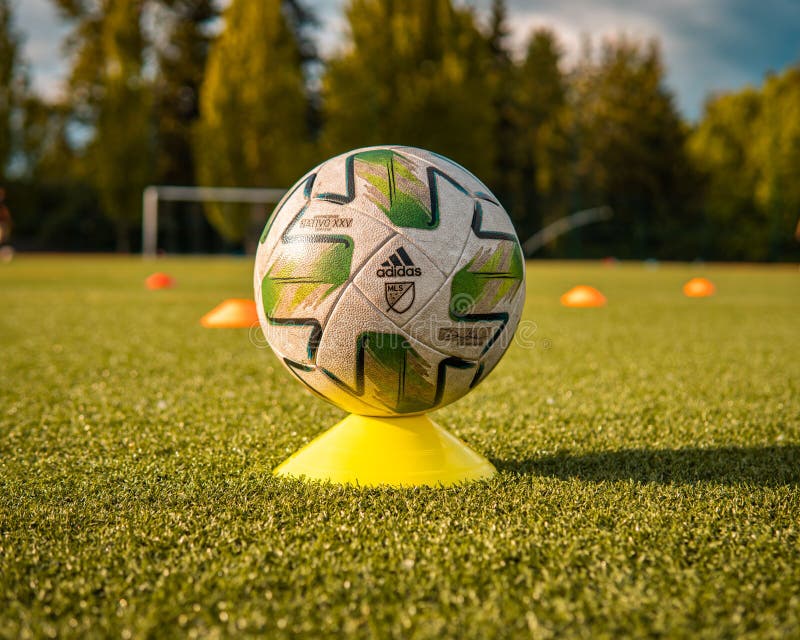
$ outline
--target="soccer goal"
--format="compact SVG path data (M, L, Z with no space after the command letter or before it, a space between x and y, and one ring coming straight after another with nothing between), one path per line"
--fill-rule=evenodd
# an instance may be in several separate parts
M251 204L254 208L263 205L276 204L286 193L286 189L268 188L221 187L178 186L152 185L144 188L142 202L142 256L147 257L156 257L158 248L159 202L219 202L243 204Z

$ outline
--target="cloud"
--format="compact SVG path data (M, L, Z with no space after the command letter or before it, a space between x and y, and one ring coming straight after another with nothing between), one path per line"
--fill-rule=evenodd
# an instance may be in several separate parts
M758 84L767 70L778 70L800 59L800 1L794 0L605 0L507 0L513 44L521 52L528 36L535 27L548 26L557 33L565 49L567 63L577 59L585 34L596 44L605 36L624 34L645 39L657 36L662 45L667 71L667 85L674 91L681 111L691 119L698 117L708 92L736 89L746 84ZM33 68L34 86L48 96L57 95L68 69L61 47L69 28L60 21L50 0L18 0L17 24L26 37L23 53ZM322 55L329 55L341 44L346 28L343 12L346 0L307 0L321 19L317 35ZM473 6L482 18L488 14L492 0L455 0L463 4Z
M556 32L565 48L568 62L577 58L583 37L588 34L593 42L622 33L643 38L656 37L661 43L667 70L666 84L676 93L678 105L683 113L693 120L699 116L704 99L710 92L735 89L747 84L758 84L767 70L778 70L790 63L800 60L800 3L795 0L708 0L699 3L694 0L539 0L533 2L523 0L508 0L514 44L521 48L534 26L549 26ZM467 0L482 13L488 11L490 0Z

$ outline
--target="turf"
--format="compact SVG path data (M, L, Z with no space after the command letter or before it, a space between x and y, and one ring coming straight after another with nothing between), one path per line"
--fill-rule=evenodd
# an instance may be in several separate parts
M492 481L448 489L360 489L275 480L270 469L344 414L307 394L245 330L204 330L198 318L225 297L250 296L250 261L193 259L147 262L108 258L39 258L22 255L0 273L0 636L217 637L240 633L285 637L485 638L490 637L799 637L800 631L800 277L796 267L721 267L564 264L529 264L525 330L490 378L465 399L436 413L435 418L492 460L501 473ZM577 283L593 284L609 297L606 309L576 310L559 306L558 295ZM679 293L682 282L701 273L719 286L714 299L688 300ZM179 286L169 291L145 291L142 278L157 268L175 275Z

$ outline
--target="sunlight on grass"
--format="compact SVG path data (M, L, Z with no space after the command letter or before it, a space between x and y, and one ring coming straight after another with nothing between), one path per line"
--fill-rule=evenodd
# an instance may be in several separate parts
M788 637L800 635L800 359L798 353L800 278L792 268L663 266L653 272L636 263L609 269L596 264L536 263L528 266L527 328L492 375L474 393L435 414L435 419L492 460L501 473L492 481L445 490L362 490L275 480L270 469L345 414L306 393L268 351L252 345L247 330L206 330L198 319L226 297L251 297L251 260L162 260L157 263L108 258L34 258L23 255L0 269L0 626L9 637L57 635L135 636L260 632L280 636L442 637L671 635ZM609 299L605 309L567 309L558 297L576 284L592 284ZM680 288L693 275L707 276L718 288L711 299L687 299ZM148 292L143 279L157 269L175 277L174 289Z

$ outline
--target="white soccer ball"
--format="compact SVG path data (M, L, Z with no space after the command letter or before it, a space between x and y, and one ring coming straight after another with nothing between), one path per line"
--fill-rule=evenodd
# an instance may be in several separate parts
M486 186L464 168L437 154L413 147L383 146L354 150L326 161L299 180L276 207L263 232L257 253L254 276L255 294L261 326L272 349L289 370L312 391L349 412L371 416L398 416L427 412L457 400L481 382L503 356L519 321L524 301L524 261L520 245L508 215Z

